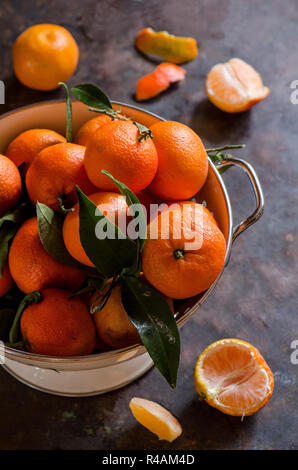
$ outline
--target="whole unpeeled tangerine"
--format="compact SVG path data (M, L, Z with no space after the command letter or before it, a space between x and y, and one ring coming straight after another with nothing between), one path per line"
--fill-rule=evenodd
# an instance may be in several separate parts
M91 182L101 190L110 191L115 191L115 185L109 177L102 173L102 170L106 170L123 183L129 187L132 191L137 192L146 188L152 181L155 175L158 164L158 158L154 142L151 138L144 139L139 141L140 134L137 126L130 121L116 120L115 120L99 128L91 138L87 144L84 163L87 174Z
M173 121L163 121L153 124L150 128L154 138L154 142L158 156L158 167L157 172L151 184L148 189L156 196L166 201L173 200L184 200L189 199L195 195L202 187L207 177L208 169L208 160L206 151L200 137L189 127L181 123Z
M78 297L71 297L72 293L70 291L54 288L52 289L46 289L41 292L42 296L41 302L34 304L30 304L23 312L20 323L23 340L28 350L33 353L54 356L73 356L88 355L92 353L95 347L96 337L94 324L86 306Z
M58 87L58 83L67 81L73 74L77 66L79 55L79 49L77 44L70 32L61 26L53 24L37 24L24 31L16 40L12 49L14 70L17 77L22 84L33 89L46 91L54 89Z

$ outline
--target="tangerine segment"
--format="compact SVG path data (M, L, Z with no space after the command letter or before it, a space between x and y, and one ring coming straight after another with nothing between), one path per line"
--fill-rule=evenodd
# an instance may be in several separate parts
M138 80L136 88L136 99L140 101L149 99L157 95L168 88L171 84L183 80L185 77L186 71L180 67L176 65L169 63L164 62L158 65L154 71L146 75Z
M225 413L234 416L246 416L251 415L258 411L267 404L273 392L274 382L273 374L264 359L256 348L250 344L244 341L236 339L224 339L212 343L200 356L195 366L194 377L195 386L198 393L204 397L207 403Z
M156 32L151 28L145 28L138 33L135 44L137 49L144 53L153 54L158 56L172 63L179 64L190 61L196 58L198 53L197 44L195 38L185 37L178 37L167 32L166 31Z
M158 403L145 399L134 397L131 400L129 405L133 415L136 419L136 420L150 431L155 434L161 439L171 442L181 435L182 431L182 427L178 421L170 412L160 405Z
M260 101L267 97L270 92L269 88L263 85L262 77L254 68L244 61L238 58L231 58L228 62L217 64L211 68L206 80L205 87L207 95L211 102L220 109L227 112L234 113L242 112L249 109Z

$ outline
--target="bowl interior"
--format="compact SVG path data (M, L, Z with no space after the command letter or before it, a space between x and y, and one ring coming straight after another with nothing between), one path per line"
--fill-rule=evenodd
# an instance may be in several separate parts
M62 134L65 134L65 101L55 101L36 104L16 110L0 117L0 127L1 131L0 144L0 153L5 153L7 147L11 140L23 131L33 128L47 128L52 129ZM218 173L212 163L209 163L209 167L208 176L205 185L195 197L196 201L205 204L214 215L227 241L227 259L229 254L231 239L231 212L228 197L222 181ZM177 319L179 324L182 324L207 297L215 285L216 281L208 291L193 298L176 302ZM113 103L114 109L120 109L122 113L134 119L148 127L162 118L138 108L120 103ZM73 101L73 136L83 123L97 115L97 113L89 111L87 107L78 101ZM98 354L97 356L110 355L115 355L115 352ZM26 356L27 353L22 353L18 352L17 357ZM60 358L60 361L67 362L67 358ZM125 350L131 350L131 348L125 348Z

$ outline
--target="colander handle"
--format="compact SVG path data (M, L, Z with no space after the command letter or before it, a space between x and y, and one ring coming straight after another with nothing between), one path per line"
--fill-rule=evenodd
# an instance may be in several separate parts
M261 185L258 177L252 165L245 161L241 159L235 158L230 158L216 163L216 168L219 169L230 166L234 166L241 167L247 175L249 179L253 189L256 202L256 207L252 214L250 215L233 228L232 237L232 242L244 231L250 226L256 222L262 215L264 210L264 197Z

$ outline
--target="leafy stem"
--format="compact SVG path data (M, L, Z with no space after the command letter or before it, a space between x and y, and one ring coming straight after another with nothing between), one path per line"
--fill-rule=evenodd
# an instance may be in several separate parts
M227 145L220 147L213 148L207 149L206 150L207 153L212 162L215 163L228 159L233 158L233 155L223 153L223 151L232 149L236 149L245 148L245 144L230 144L232 145ZM230 166L226 166L226 167L218 169L219 173L224 173L229 167Z
M103 309L109 299L113 289L120 281L120 276L114 276L109 286L107 288L107 279L105 279L101 286L99 290L99 294L98 295L93 302L90 308L90 313L93 314Z
M74 210L74 208L66 208L64 205L64 201L66 200L66 196L63 194L59 194L57 195L58 203L58 207L61 213L65 215L70 212L73 212Z
M59 85L64 87L66 95L66 136L67 142L72 142L72 102L67 84L63 82L58 82Z
M12 325L9 334L9 343L13 344L17 342L18 338L19 328L19 322L22 314L25 308L32 303L38 303L42 300L42 296L40 292L38 291L33 291L24 297L22 301L20 303L18 308Z
M75 97L82 102L87 105L89 110L98 113L105 114L113 119L112 120L116 119L126 121L131 121L135 125L136 125L139 131L138 141L141 142L149 138L153 138L152 134L150 129L145 126L130 118L121 114L121 110L115 111L109 98L100 88L93 84L81 84L71 88L71 90Z
M111 117L112 120L118 119L119 120L130 121L131 119L131 118L121 115L120 116L121 110L116 110L116 111L112 109L110 110L94 108L95 107L89 107L88 109L91 111L98 113L107 115L107 116Z
M227 145L220 147L213 148L207 149L206 150L207 153L214 152L218 152L233 149L245 148L246 145L244 144L230 144L228 145Z

